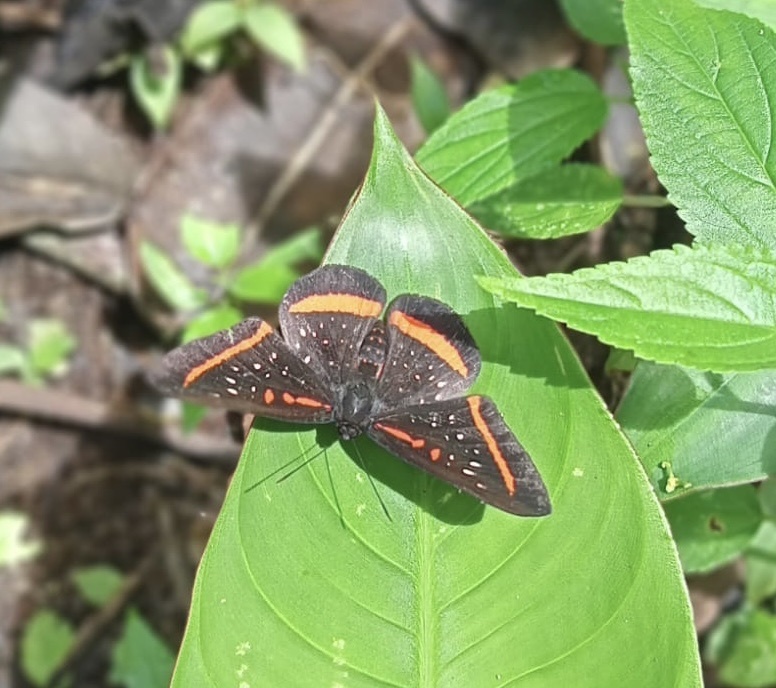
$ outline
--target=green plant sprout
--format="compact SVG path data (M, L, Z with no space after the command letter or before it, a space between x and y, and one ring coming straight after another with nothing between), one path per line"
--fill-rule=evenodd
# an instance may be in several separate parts
M28 327L26 347L0 343L0 375L18 374L25 383L38 386L43 384L45 379L61 376L67 370L67 360L76 347L76 341L61 321L49 318L39 318L31 321Z
M303 36L292 15L280 5L262 0L216 0L198 5L192 13L177 42L149 52L129 56L130 89L133 96L155 129L162 130L168 127L181 90L181 79L184 63L189 62L206 71L213 71L224 61L230 47L241 37L246 37L251 43L297 71L304 69L306 62Z

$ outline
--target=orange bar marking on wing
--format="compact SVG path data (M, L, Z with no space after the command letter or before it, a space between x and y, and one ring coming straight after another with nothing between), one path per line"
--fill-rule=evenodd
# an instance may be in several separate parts
M273 328L265 322L262 322L259 328L253 335L242 340L224 350L190 370L183 382L183 387L188 387L206 373L233 358L243 352L256 346L268 336L273 333Z
M468 376L469 370L456 347L443 335L427 324L420 320L399 311L393 311L390 316L389 323L397 328L401 332L425 346L438 356L451 368L464 377Z
M473 417L475 426L484 439L489 450L498 468L506 488L510 496L515 494L516 488L516 480L510 469L507 461L503 455L497 442L481 413L481 397L477 396L471 396L466 399Z
M310 408L323 408L327 410L331 408L328 404L325 404L314 399L307 397L299 396L301 397L295 397L291 394L287 392L283 392L282 398L285 403L289 405L298 405Z
M266 389L263 396L264 403L268 405L272 404L275 398L275 395L272 389Z
M422 448L425 444L425 440L421 438L414 438L409 434L399 429L384 425L376 422L375 427L381 430L399 440L408 444L413 448L418 449Z
M431 460L435 462L438 461L441 455L441 450L438 448L433 448L430 452L430 456Z
M329 294L315 294L308 296L293 304L289 308L289 312L299 314L322 313L344 313L364 317L376 317L380 315L383 307L380 302L351 294L337 293Z
M311 398L305 397L296 397L295 402L298 405L307 407L312 408L328 408L328 405Z

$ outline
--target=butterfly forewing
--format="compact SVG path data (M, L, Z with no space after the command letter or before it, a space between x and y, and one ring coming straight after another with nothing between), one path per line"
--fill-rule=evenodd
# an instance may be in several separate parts
M457 397L469 389L478 375L481 364L480 354L473 339L459 315L443 303L430 298L416 295L401 295L393 301L386 315L388 349L384 369L376 390L378 409L384 410L434 402Z
M329 387L347 382L358 365L358 355L363 341L378 320L385 304L385 290L379 282L360 269L330 264L322 267L297 281L289 290L281 303L279 314L282 333L289 345L313 370L321 381Z
M487 503L514 514L526 516L538 516L550 513L550 502L545 486L530 457L506 424L493 402L488 397L471 396L440 402L433 402L384 414L374 420L367 433L373 440L399 457Z
M328 389L324 387L268 323L259 318L249 318L232 328L178 347L166 355L159 370L151 379L159 390L170 395L268 417L310 423L323 423L333 420L332 403Z

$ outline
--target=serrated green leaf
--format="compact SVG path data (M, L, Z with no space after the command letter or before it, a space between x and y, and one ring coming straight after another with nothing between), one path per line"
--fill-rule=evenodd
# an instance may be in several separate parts
M230 264L236 259L240 244L240 228L233 224L224 224L210 221L187 214L181 218L181 235L183 244L189 253L205 265L216 268L224 268Z
M133 56L130 63L130 87L137 102L154 127L159 130L167 128L180 92L182 67L179 55L173 48L166 46L159 50L152 60L142 54Z
M145 275L159 296L172 308L179 311L190 311L199 308L205 304L207 297L204 291L197 288L173 262L170 257L151 243L143 241L140 246L139 256Z
M126 617L122 636L114 647L110 680L127 688L167 688L173 671L174 656L165 643L146 622L135 609L130 609ZM201 685L204 675L191 685Z
M443 84L439 79L419 57L413 55L410 60L411 72L411 94L415 112L423 128L427 134L431 134L446 120L450 113L450 102Z
M622 12L622 0L561 0L560 3L570 24L584 37L602 45L624 45L627 40Z
M602 126L607 112L607 103L597 86L589 77L571 70L551 70L532 74L514 85L509 85L483 93L449 118L429 139L417 155L418 162L424 171L462 204L468 205L492 195L548 167L555 166Z
M27 364L26 355L22 349L13 345L0 344L0 375L10 373L17 373L23 371Z
M249 36L260 46L298 71L302 70L305 65L305 57L304 40L293 16L284 8L275 4L263 2L251 4L244 10L243 25Z
M201 313L190 321L185 328L181 337L181 342L184 343L203 337L210 335L220 330L226 329L234 325L243 319L243 314L237 309L231 306L225 304L207 310Z
M29 524L29 520L26 514L9 511L0 511L0 569L6 566L12 566L32 558L41 550L41 542L25 540L25 534Z
M481 284L498 296L595 335L605 342L621 348L632 349L639 358L715 371L743 371L776 367L776 256L769 252L751 251L737 247L695 247L674 246L674 250L656 251L649 256L580 270L568 275L560 274L524 279L482 279Z
M105 605L117 592L121 588L124 578L122 574L113 567L105 565L95 565L95 566L80 568L73 571L71 577L82 597L94 605L99 607Z
M772 104L776 96L776 38L757 21L741 15L704 9L689 0L672 0L669 6L662 0L629 0L624 9L630 40L633 86L654 168L691 233L708 242L776 247L776 234L767 219L772 215L775 201L776 149L773 145Z
M726 10L732 12L737 12L759 20L772 29L776 31L776 4L771 0L694 0L698 5L717 10Z
M192 56L199 53L204 49L209 49L214 44L235 31L240 26L242 19L241 9L238 3L232 0L216 0L218 1L204 3L195 8L186 25L180 40L181 47L187 56Z
M76 341L62 322L58 320L41 318L33 320L29 327L29 336L28 357L30 365L36 374L43 376L60 374L64 371L67 359L76 347Z
M75 634L70 624L53 612L48 610L42 610L33 615L24 628L21 641L21 666L27 678L37 686L43 686L47 684L53 673L64 658L73 643Z
M718 374L642 362L637 367L628 390L617 412L617 418L631 441L661 497L679 496L665 493L665 473L660 464L667 461L680 481L691 483L694 490L763 480L767 475L776 473L776 370L734 374Z
M481 349L484 367L474 389L491 396L538 464L553 499L554 514L541 520L522 519L482 506L359 438L356 445L333 442L334 428L308 429L260 420L253 428L198 573L190 617L172 686L191 686L207 675L213 685L228 684L238 670L249 685L316 687L339 682L352 688L381 686L474 687L488 684L526 688L569 685L582 688L639 684L639 688L700 687L695 635L676 554L653 493L624 438L609 417L566 341L552 324L519 309L499 309L474 280L473 274L514 275L506 257L449 197L419 171L377 109L374 161L326 256L330 262L357 265L379 278L392 297L406 291L442 298L463 315ZM263 478L316 446L319 437L327 453L279 484ZM358 461L360 454L392 517L386 518Z
M484 226L491 230L510 236L539 239L557 238L592 230L610 219L622 202L622 183L598 166L581 164L569 164L558 168L549 168L471 206L470 210Z
M668 502L664 506L679 553L683 568L686 573L708 572L738 557L752 541L763 518L755 488L750 485L732 487L693 493Z
M723 617L721 623L712 631L707 644L706 656L709 662L716 665L719 678L727 685L745 688L768 688L773 685L776 678L776 617L765 611L753 609L744 609L731 615Z
M746 573L746 598L751 604L755 605L776 595L776 524L772 521L764 521L752 541L747 548L745 555Z

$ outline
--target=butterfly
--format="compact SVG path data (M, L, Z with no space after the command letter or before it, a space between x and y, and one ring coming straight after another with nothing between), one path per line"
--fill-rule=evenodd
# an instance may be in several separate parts
M515 437L490 397L466 394L481 370L481 357L475 341L459 315L439 300L412 294L399 295L386 309L386 292L382 285L365 271L346 265L325 265L299 279L288 290L279 307L280 334L262 318L250 317L232 328L183 345L169 352L152 380L160 392L190 400L295 423L335 423L341 440L350 440L363 433L396 456L492 506L521 516L541 516L551 513L549 494L530 456Z

